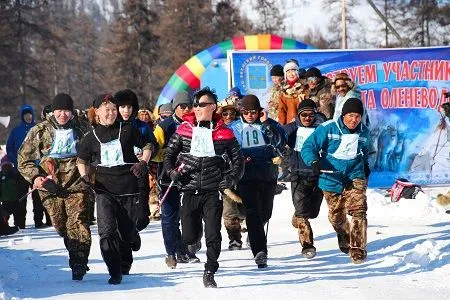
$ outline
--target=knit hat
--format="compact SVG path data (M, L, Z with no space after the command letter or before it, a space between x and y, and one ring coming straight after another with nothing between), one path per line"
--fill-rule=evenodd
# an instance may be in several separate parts
M173 108L171 103L166 103L159 106L158 114L172 114L174 113Z
M287 71L292 70L296 70L297 72L299 71L299 67L296 63L292 62L289 62L285 64L283 70L283 71L285 75Z
M307 110L311 110L315 112L317 112L317 108L316 104L313 100L309 99L305 99L301 101L298 107L297 115L298 114L302 113L302 112Z
M343 106L341 115L343 116L349 113L357 113L361 115L362 116L364 111L363 104L360 99L356 98L350 98L348 99L347 99Z
M193 102L191 98L188 93L183 91L176 94L173 100L172 107L174 110L181 104L192 104Z
M263 108L261 108L259 99L254 95L252 95L251 94L243 97L240 103L240 105L241 109L250 110L257 110L259 111Z
M234 87L230 89L228 93L228 96L235 96L239 98L242 98L242 95L240 89L238 87Z
M282 66L278 64L276 65L275 65L271 68L270 72L270 76L279 76L283 77L284 75L283 66Z
M69 95L65 93L59 93L61 94L57 94L53 99L52 104L52 111L59 110L66 110L73 111L73 100L70 95Z
M109 102L114 104L117 105L117 102L115 98L110 94L100 94L95 98L93 102L93 106L94 108L98 108L104 103L109 103Z
M321 71L317 68L316 67L313 67L309 68L306 72L305 77L306 79L310 77L314 77L321 78L322 76L322 75Z

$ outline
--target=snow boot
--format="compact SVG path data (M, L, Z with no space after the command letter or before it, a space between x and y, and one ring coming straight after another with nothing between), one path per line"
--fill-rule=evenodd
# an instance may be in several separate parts
M80 264L77 263L72 266L72 280L74 280L81 281L86 273L86 266L81 264Z
M200 261L200 260L195 254L191 253L187 253L187 254L189 258L189 263L199 263Z
M229 250L241 250L242 248L242 241L240 240L231 240L229 243Z
M362 263L366 260L367 256L367 251L359 248L350 248L349 252L351 260L351 262L355 264L360 264Z
M165 259L165 262L167 266L171 269L175 269L177 265L177 259L175 259L174 255L167 255Z
M316 255L316 248L312 245L305 245L302 249L302 254L305 258L310 259L314 258Z
M176 262L179 263L189 263L189 256L190 255L186 254L177 253L176 258Z
M131 245L131 249L136 252L137 251L139 251L141 247L141 239L139 233L135 233L137 234L132 237Z
M187 249L189 253L193 253L194 254L196 253L201 249L202 245L200 238L195 244L187 245Z
M19 227L17 226L10 226L7 224L2 224L1 228L0 229L0 236L5 236L13 234L19 231ZM0 222L2 221L1 219Z
M262 268L266 268L267 266L267 254L263 251L261 251L257 253L255 257L255 262L260 269Z
M113 285L117 285L121 283L122 279L122 275L114 275L116 276L111 276L111 277L108 281L109 284Z
M214 279L214 273L213 273L210 271L205 270L203 276L203 281L205 288L217 288L217 285Z

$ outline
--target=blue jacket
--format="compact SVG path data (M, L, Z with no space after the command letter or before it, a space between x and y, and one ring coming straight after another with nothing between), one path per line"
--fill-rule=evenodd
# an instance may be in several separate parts
M246 160L245 163L245 173L241 180L242 181L256 180L263 181L272 181L277 179L278 175L278 165L273 164L272 158L279 156L279 155L286 145L286 135L279 123L269 118L265 122L261 123L259 121L254 123L256 125L262 125L261 131L266 145L249 148L242 148L243 155ZM228 127L233 130L233 132L239 143L242 147L243 141L243 128L244 122L241 117L231 123Z
M368 155L370 143L370 137L368 127L362 124L359 125L354 133L359 134L358 149L358 154L355 159L347 160L338 159L331 155L336 151L340 144L342 135L340 129L345 134L351 133L347 127L343 124L342 117L337 120L330 120L320 125L308 138L304 144L301 153L301 157L309 167L314 160L319 160L320 169L334 171L334 173L322 173L319 177L319 186L322 190L330 192L341 193L346 185L354 179L358 178L365 179L364 164L368 164ZM323 151L320 158L319 151Z
M35 124L35 117L33 107L30 105L22 105L20 108L20 112L21 122L18 126L13 129L12 130L7 140L6 149L9 160L14 164L14 168L17 172L17 157L18 151L22 144L28 132ZM31 123L26 123L23 118L25 112L31 112L33 117Z

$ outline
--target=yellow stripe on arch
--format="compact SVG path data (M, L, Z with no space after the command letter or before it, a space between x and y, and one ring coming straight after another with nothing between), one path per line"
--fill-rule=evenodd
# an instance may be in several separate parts
M195 56L193 56L187 61L186 61L185 65L197 78L201 78L201 76L205 71L206 70L201 61Z
M245 46L246 46L246 50L258 50L258 36L256 35L246 35L248 36L244 36Z
M271 35L269 34L260 34L262 35L258 35L258 49L261 50L267 50L272 49L271 40Z

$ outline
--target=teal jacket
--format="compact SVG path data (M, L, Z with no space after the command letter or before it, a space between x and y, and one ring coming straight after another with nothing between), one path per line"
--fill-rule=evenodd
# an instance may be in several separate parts
M362 124L359 125L354 133L359 134L358 149L358 154L354 159L346 160L338 159L331 155L339 148L342 134L351 134L350 130L345 126L341 117L337 121L331 120L321 124L308 138L304 144L301 152L301 156L307 166L311 166L312 161L319 160L320 170L332 170L334 173L322 173L319 177L319 186L322 190L330 192L342 193L345 186L354 179L358 178L365 179L364 164L368 164L368 155L370 143L370 136L368 127Z

